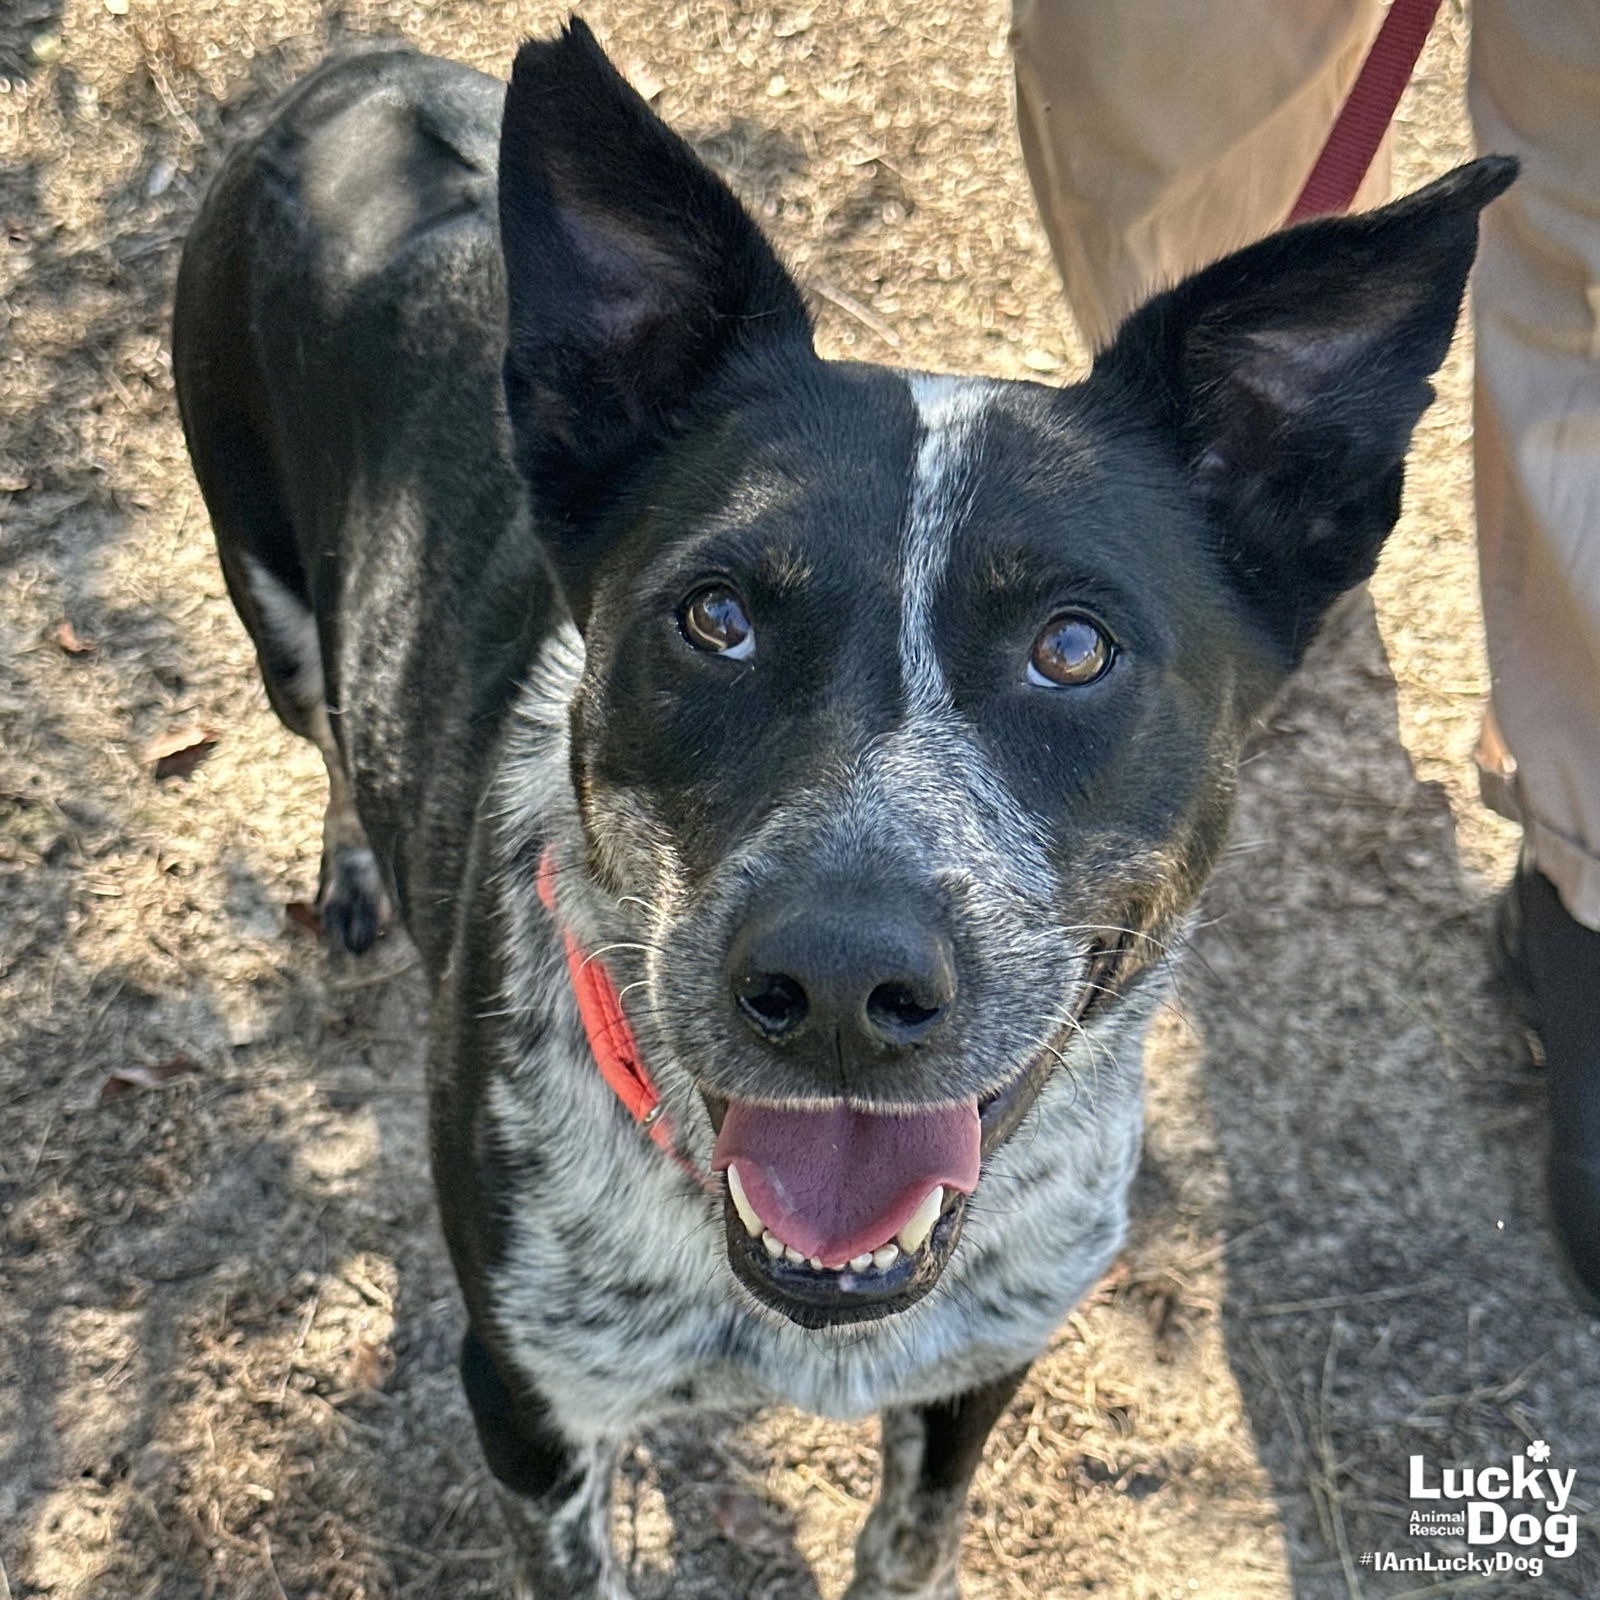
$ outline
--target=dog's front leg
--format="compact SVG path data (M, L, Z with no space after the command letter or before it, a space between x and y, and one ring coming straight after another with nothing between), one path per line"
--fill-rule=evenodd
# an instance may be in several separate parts
M513 1549L515 1600L629 1600L628 1589L617 1571L610 1542L611 1487L617 1452L616 1444L577 1443L558 1430L544 1402L526 1385L513 1395L477 1334L469 1332L462 1346L462 1377L487 1462L495 1478L504 1519Z
M881 1480L879 1496L856 1543L856 1574L843 1600L958 1600L960 1550L967 1490L981 1458L986 1438L1027 1372L1026 1365L990 1383L932 1405L886 1409L882 1417Z

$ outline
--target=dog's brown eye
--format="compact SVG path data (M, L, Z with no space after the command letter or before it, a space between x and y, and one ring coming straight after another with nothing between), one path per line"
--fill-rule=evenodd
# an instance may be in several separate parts
M1031 654L1027 674L1030 683L1046 687L1080 687L1095 682L1109 670L1115 653L1111 640L1095 621L1081 612L1067 612L1052 618L1036 639Z
M680 627L686 639L697 649L735 659L746 659L753 655L755 642L754 630L746 614L742 600L732 588L724 584L710 584L692 593L684 603L679 614Z

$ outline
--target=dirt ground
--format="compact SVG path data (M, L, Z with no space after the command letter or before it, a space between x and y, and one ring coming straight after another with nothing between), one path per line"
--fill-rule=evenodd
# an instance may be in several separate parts
M425 1179L417 974L399 936L363 962L329 961L286 908L313 893L322 786L317 761L272 720L223 590L180 442L165 346L177 245L231 132L331 44L351 35L398 36L503 73L519 36L552 26L557 8L477 0L0 0L0 1445L0 1599L363 1600L497 1595L501 1540L452 1365L460 1318ZM966 1559L968 1597L1590 1597L1600 1594L1600 1333L1556 1278L1541 1191L1543 1084L1489 977L1482 936L1515 836L1476 807L1469 755L1485 681L1475 610L1464 345L1421 432L1405 520L1366 605L1321 644L1249 761L1237 831L1151 1059L1151 1117L1133 1242L1104 1284L1068 1322L994 1436L974 1493ZM1014 148L1003 0L596 1L585 14L641 86L762 215L813 296L828 353L1005 375L1071 374L1080 363ZM640 1596L835 1597L874 1481L873 1432L776 1411L729 1430L651 1437L625 1463L616 1528ZM1576 1475L1579 1551L1535 1578L1379 1572L1364 1552L1458 1554L1459 1543L1408 1538L1407 1456L1441 1467L1502 1465L1538 1438ZM1463 16L1446 15L1402 112L1398 168L1409 184L1462 158Z

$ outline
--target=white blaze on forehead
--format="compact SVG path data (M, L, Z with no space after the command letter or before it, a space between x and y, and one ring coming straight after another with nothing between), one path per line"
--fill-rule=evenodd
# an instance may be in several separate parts
M925 859L939 860L1007 894L1027 896L1028 886L1048 882L1049 858L1040 829L1023 811L973 727L957 713L934 640L933 601L945 577L956 536L970 514L982 464L982 430L997 387L990 380L909 373L905 377L921 424L901 541L902 592L898 650L908 715L900 726L876 742L857 768L849 792L834 815L851 818L860 836L909 838Z
M954 531L970 507L981 421L994 387L987 380L930 374L907 374L907 381L921 424L902 542L903 589L899 649L909 707L914 711L930 711L947 705L949 697L932 636L932 601L948 560Z

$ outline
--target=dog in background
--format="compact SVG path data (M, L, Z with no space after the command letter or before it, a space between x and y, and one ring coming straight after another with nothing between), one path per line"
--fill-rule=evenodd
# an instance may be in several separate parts
M553 1600L624 1596L606 1530L617 1444L672 1413L783 1400L833 1417L883 1412L882 1490L860 1536L850 1600L955 1597L964 1496L988 1432L1051 1332L1118 1249L1140 1138L1140 1040L1190 908L1226 834L1240 745L1334 600L1369 575L1399 509L1404 452L1452 333L1483 207L1512 180L1512 162L1485 158L1380 211L1275 235L1155 297L1069 389L820 361L800 291L726 187L645 107L580 22L518 54L511 85L406 51L354 55L313 72L227 160L185 248L173 349L183 421L228 580L277 713L326 757L330 788L320 907L332 936L361 951L392 904L430 972L433 1156L438 1198L468 1312L464 1386L512 1528L520 1594Z

